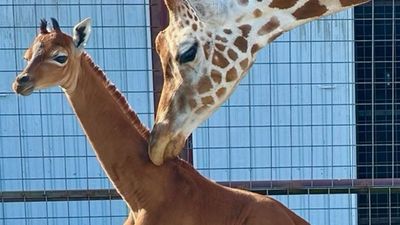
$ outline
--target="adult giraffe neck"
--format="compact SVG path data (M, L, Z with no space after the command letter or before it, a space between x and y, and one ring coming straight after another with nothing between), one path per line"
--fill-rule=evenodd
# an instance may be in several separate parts
M144 199L151 195L150 191L154 192L157 187L153 187L149 188L145 186L148 182L143 175L152 171L153 166L150 162L147 153L147 144L148 130L139 121L136 114L129 107L125 99L117 89L106 79L104 74L91 60L84 52L80 60L81 69L78 73L77 83L75 89L71 92L65 91L66 95L100 162L103 168L118 191L130 207L134 211L143 206ZM154 180L156 180L157 175L150 177Z

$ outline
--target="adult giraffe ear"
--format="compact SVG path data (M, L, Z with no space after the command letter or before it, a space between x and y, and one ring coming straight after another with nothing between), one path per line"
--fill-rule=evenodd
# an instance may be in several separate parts
M86 18L77 24L73 29L73 41L76 47L81 49L84 48L87 42L91 32L91 18Z

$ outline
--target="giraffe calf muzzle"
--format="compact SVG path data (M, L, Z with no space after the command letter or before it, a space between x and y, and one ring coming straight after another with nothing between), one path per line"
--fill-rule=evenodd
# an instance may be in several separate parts
M26 74L21 75L17 76L16 81L21 84L24 84L30 81L30 77Z
M12 87L13 87L14 92L23 96L27 96L31 94L34 90L34 84L32 81L32 80L28 74L21 74L17 76L15 81L14 82Z

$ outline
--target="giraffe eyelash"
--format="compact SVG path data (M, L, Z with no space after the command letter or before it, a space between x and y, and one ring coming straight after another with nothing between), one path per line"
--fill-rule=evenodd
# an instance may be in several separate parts
M54 52L50 58L49 61L51 63L59 65L63 65L67 62L68 58L68 54L61 52Z
M181 54L179 52L176 56L176 61L180 64L182 64L190 62L194 60L197 54L198 46L199 45L198 42L195 42L192 46Z

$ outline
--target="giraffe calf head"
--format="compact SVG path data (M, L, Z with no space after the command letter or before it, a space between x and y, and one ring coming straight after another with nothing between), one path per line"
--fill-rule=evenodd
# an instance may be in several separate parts
M74 28L72 37L62 32L57 21L53 17L52 19L53 29L49 31L47 28L47 23L44 19L41 22L39 35L34 40L31 46L25 52L24 58L27 62L27 64L23 71L17 76L13 84L13 90L18 94L25 95L23 96L29 95L35 90L58 85L64 88L69 88L73 86L77 76L75 72L80 62L79 57L89 37L91 27L89 18L76 25Z

